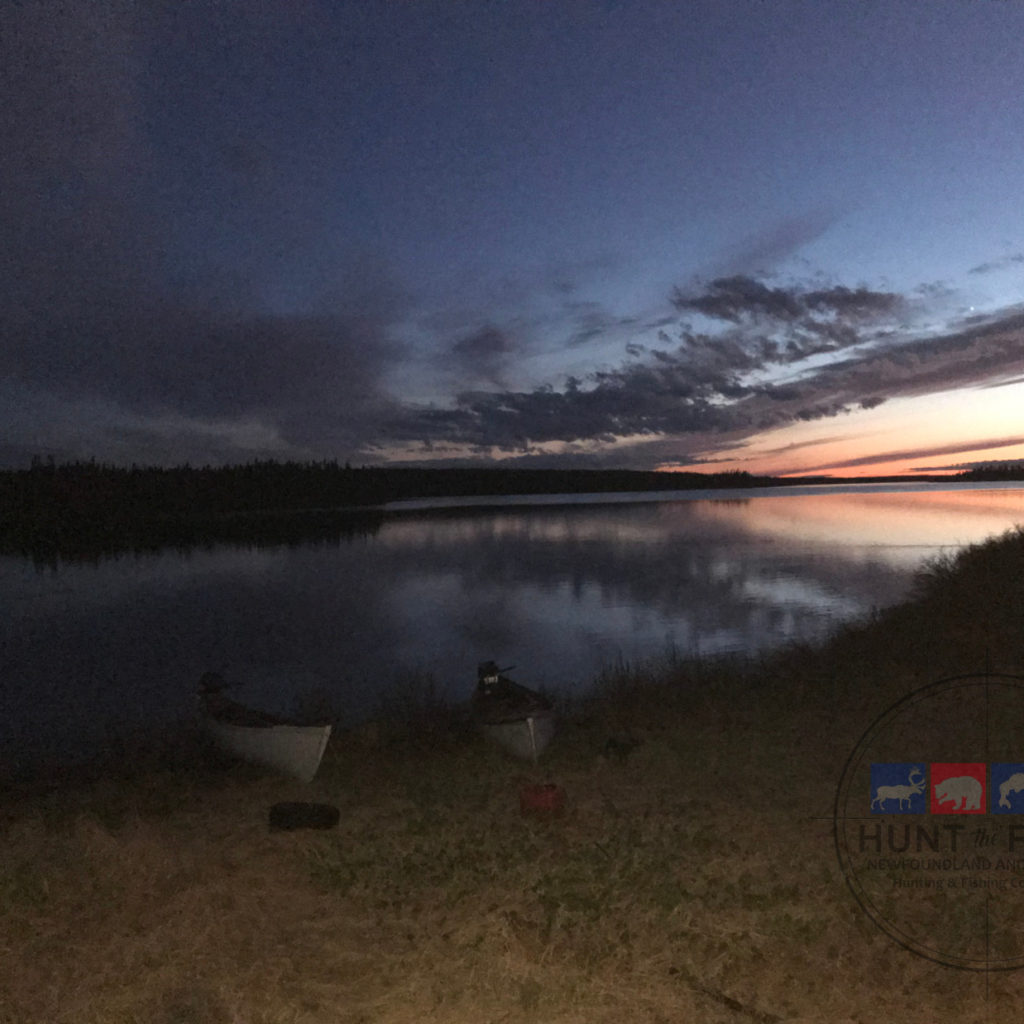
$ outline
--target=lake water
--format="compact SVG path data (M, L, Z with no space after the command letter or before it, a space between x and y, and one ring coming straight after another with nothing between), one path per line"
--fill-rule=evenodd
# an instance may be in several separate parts
M684 656L757 651L795 640L816 640L907 595L915 571L927 558L997 534L1024 520L1024 487L1013 485L920 485L898 488L874 485L512 501L479 501L469 508L394 506L376 533L330 543L258 549L225 546L39 569L28 559L0 558L0 589L7 611L0 622L0 773L47 761L76 759L104 750L114 736L133 736L178 720L192 712L197 679L210 668L241 684L237 696L278 711L321 697L352 722L373 714L381 697L411 677L431 676L449 698L469 695L481 659L517 666L514 678L558 692L584 691L603 667L622 659L634 661L673 651Z

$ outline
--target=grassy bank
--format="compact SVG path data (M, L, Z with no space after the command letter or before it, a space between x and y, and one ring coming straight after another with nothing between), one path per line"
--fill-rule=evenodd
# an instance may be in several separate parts
M870 720L902 694L936 678L983 670L1024 673L1024 533L1018 532L931 566L919 579L915 599L841 635L821 649L791 649L762 661L621 667L602 680L599 698L571 710L560 737L538 771L509 761L432 709L419 719L332 741L318 779L308 787L242 770L151 771L81 786L5 793L0 884L0 1024L400 1024L416 1022L696 1022L1003 1021L1017 1018L1024 998L1019 974L980 975L946 969L903 951L866 919L850 896L837 867L829 818L843 761ZM331 832L270 833L268 806L288 799L324 800L341 808L341 823ZM517 795L524 781L552 779L567 792L566 814L549 822L521 816Z

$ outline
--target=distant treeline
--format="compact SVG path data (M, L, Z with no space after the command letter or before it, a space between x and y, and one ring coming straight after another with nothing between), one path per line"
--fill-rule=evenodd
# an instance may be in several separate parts
M955 479L969 482L976 481L980 482L991 481L1015 481L1024 480L1024 463L1020 464L982 466L957 474Z
M28 471L0 471L0 552L24 554L41 563L100 558L122 553L158 550L167 547L190 548L224 542L267 546L337 540L376 530L382 517L379 512L341 507L356 505L340 481L346 470L327 464L298 465L269 462L223 468L195 468L117 467L93 462L62 464L35 460Z
M260 545L334 540L375 530L383 518L377 506L403 499L495 495L568 494L663 491L708 488L747 488L806 482L734 472L718 473L588 470L475 468L353 467L329 461L303 463L263 461L228 467L119 467L90 461L61 464L35 459L29 469L0 471L0 552L26 554L40 560L99 557L120 552L233 541ZM953 478L966 481L1024 479L1024 466L972 469Z
M560 470L481 468L352 467L328 461L308 463L263 461L228 467L119 467L90 461L61 464L36 459L28 470L0 471L0 551L23 553L39 559L96 557L119 552L230 541L271 544L334 538L375 529L383 516L373 507L401 499L490 495L572 494L707 488L767 486L779 481L738 472L718 474L668 473L621 470Z

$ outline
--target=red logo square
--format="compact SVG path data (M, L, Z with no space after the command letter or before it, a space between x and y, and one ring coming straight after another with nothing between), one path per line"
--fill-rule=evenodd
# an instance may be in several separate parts
M935 814L984 814L987 806L986 779L986 763L932 763L930 767L930 813Z

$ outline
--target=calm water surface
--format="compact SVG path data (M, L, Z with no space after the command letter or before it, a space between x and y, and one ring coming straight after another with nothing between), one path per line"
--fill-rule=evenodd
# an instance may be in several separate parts
M684 655L763 650L795 639L813 640L906 596L914 572L927 558L1024 524L1024 488L995 485L921 486L900 490L869 486L853 487L628 497L555 504L550 498L492 508L425 508L412 502L393 512L376 534L336 543L259 550L227 547L113 559L102 563L37 570L29 560L0 558L0 592L9 611L0 623L0 680L5 700L0 722L0 771L46 761L75 759L104 749L114 736L134 736L191 714L196 680L211 667L240 683L239 696L278 711L323 696L349 720L364 718L408 676L431 674L444 693L455 699L471 691L477 662L488 658L517 666L516 678L562 692L585 689L604 665L676 652Z

